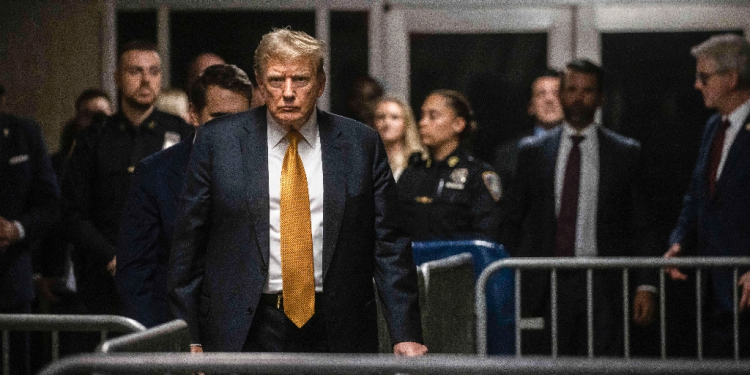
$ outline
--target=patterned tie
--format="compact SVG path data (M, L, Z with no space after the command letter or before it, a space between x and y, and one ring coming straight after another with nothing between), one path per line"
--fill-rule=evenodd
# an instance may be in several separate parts
M309 203L308 186L304 167L297 150L297 145L302 136L295 129L286 134L289 144L284 157L281 178L280 222L283 305L285 314L297 327L301 327L313 316L315 308L315 294L313 252L311 229L311 216Z
M584 137L582 136L570 136L573 144L570 150L566 164L561 199L560 210L558 216L554 251L553 255L557 257L571 257L575 255L575 248L576 230L580 180L580 167L581 161L580 144Z
M718 171L722 156L726 132L730 125L730 122L726 119L724 119L715 133L710 151L709 160L710 165L709 174L709 188L710 196L714 195Z

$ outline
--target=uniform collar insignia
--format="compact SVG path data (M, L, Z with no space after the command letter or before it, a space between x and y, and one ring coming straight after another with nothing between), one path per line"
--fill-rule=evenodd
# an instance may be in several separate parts
M460 161L459 157L454 155L449 158L448 157L447 163L449 167L453 167Z

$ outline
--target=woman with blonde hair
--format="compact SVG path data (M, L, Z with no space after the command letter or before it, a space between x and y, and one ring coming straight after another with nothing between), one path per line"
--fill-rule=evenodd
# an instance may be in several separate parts
M374 123L374 127L379 133L384 143L388 157L389 162L394 178L397 182L402 172L408 167L410 156L415 153L421 153L420 158L425 155L425 151L419 139L419 135L413 113L409 105L404 100L394 96L384 96L378 102L375 108Z

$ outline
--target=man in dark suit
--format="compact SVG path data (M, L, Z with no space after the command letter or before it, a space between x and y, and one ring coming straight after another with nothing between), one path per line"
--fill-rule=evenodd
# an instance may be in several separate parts
M501 143L495 150L494 166L500 177L502 187L506 189L511 185L515 175L517 160L517 149L520 142L523 138L542 135L547 131L558 126L563 121L563 113L559 98L560 80L559 72L552 70L548 70L535 78L530 89L530 97L527 109L528 115L532 117L534 122L533 127L524 132L521 136Z
M117 248L117 269L115 279L123 305L125 315L137 320L148 328L171 320L167 300L167 266L176 217L176 205L184 184L185 173L193 143L193 137L187 137L175 146L159 152L144 159L137 165L127 204L123 214ZM216 117L249 110L253 88L245 72L233 65L219 64L207 68L192 86L189 113L194 126L198 126Z
M193 351L376 352L378 346L373 278L386 311L385 315L396 355L418 355L426 352L421 333L415 268L409 241L395 225L396 188L382 143L375 131L358 122L315 109L317 98L323 94L326 78L323 68L323 46L319 41L302 32L280 29L264 35L255 53L255 74L267 105L245 113L226 116L209 123L199 132L188 167L186 185L181 197L169 266L169 298L175 315L188 321Z
M30 313L33 296L31 253L32 248L59 217L59 190L40 128L35 122L0 112L0 185L0 313ZM29 373L28 333L11 332L11 373L25 374Z
M63 190L66 206L64 218L69 226L71 240L74 245L74 260L78 292L89 311L94 314L122 314L121 305L113 278L116 268L116 245L120 222L136 163L151 154L174 145L184 138L192 135L193 129L180 118L154 109L156 98L160 91L162 74L160 57L154 44L136 41L124 45L120 50L115 78L120 100L119 111L102 122L93 124L79 133L63 184Z
M750 146L750 45L742 36L728 34L713 37L692 49L691 54L696 57L696 73L695 88L701 91L706 107L715 109L719 112L710 118L704 131L700 150L689 189L684 198L682 211L670 238L671 248L664 254L667 259L685 253L706 256L750 256ZM750 357L750 270L740 270L739 285L735 287L731 269L724 270L712 269L706 287L708 295L705 313L707 327L704 347L708 356L733 356L733 290L739 286L741 290L740 308L740 350L743 357ZM676 269L667 269L672 279L685 280L687 276Z
M519 145L517 182L510 192L508 217L504 231L504 243L513 257L591 257L647 255L650 248L647 206L640 182L640 147L638 143L599 126L594 120L596 111L603 101L601 68L586 60L577 60L568 64L562 79L560 95L565 117L563 124L540 137L528 138ZM585 271L566 271L559 274L558 347L562 355L583 355L587 354L586 323ZM619 272L596 272L594 288L594 336L596 355L616 355L622 351L622 328L617 328L622 319L622 293ZM539 339L526 340L524 350L539 353L549 353L549 303L550 297L549 272L524 272L522 302L523 316L546 317L545 332ZM634 320L641 324L649 323L653 316L652 292L645 285L638 289L634 302Z

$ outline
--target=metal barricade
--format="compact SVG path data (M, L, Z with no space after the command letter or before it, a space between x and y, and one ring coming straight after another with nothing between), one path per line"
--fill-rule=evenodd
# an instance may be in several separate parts
M468 253L463 253L441 259L427 262L417 267L420 299L421 317L425 343L433 353L473 353L475 345L474 326L474 275L472 254ZM380 300L377 298L379 348L381 353L393 353ZM458 295L454 295L455 291L459 291Z
M120 316L108 315L64 315L30 314L0 314L0 328L2 335L3 375L10 374L9 356L10 346L10 331L44 331L51 332L52 342L52 361L59 360L59 331L101 332L101 341L106 340L108 332L128 333L146 330L143 325L132 319Z
M577 374L629 374L652 375L670 374L691 375L746 374L750 365L749 361L717 360L709 361L687 360L658 360L594 359L584 360L569 358L565 359L498 357L485 357L474 355L430 355L415 358L397 357L390 355L357 355L290 353L281 354L259 353L214 353L192 354L184 353L142 354L119 353L107 355L84 355L65 358L50 365L41 371L39 375L57 375L81 372L128 373L194 373L201 372L215 374L238 373L287 374L291 373L322 374L398 373L421 374Z
M101 353L132 352L130 353L147 352L189 352L190 346L190 340L187 322L180 320L175 320L148 329L144 331L140 331L104 341L97 347L96 352Z
M666 259L662 258L614 258L509 258L492 263L483 272L477 282L475 294L477 321L477 352L481 355L487 355L487 338L485 329L487 321L485 290L490 276L495 272L505 268L515 268L515 322L521 322L521 273L524 269L547 270L551 271L551 313L552 357L557 358L557 270L586 270L586 285L588 320L588 357L593 358L593 294L593 269L622 269L623 296L624 350L625 357L629 359L629 269L634 268L640 269L674 267L696 269L696 310L697 347L698 359L702 360L703 345L702 334L703 325L702 318L701 278L703 268L733 268L734 286L738 281L738 267L750 267L750 257L690 257ZM661 271L659 280L660 332L660 340L662 361L666 357L665 276ZM739 330L738 293L735 287L733 298L734 308L734 359L739 360ZM521 357L521 323L515 326L516 355Z

